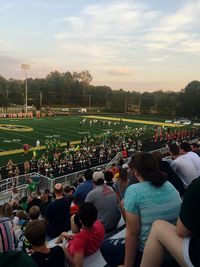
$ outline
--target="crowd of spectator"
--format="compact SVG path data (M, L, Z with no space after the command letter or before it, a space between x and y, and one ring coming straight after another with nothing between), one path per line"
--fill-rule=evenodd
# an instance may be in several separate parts
M163 159L160 153L135 152L130 161L126 163L121 159L118 165L114 164L107 170L91 170L91 164L86 164L82 167L87 168L83 176L77 181L76 186L69 185L63 188L62 184L56 183L52 193L48 188L42 193L33 191L29 198L25 197L21 198L16 186L18 181L13 181L14 185L9 203L5 203L0 206L0 266L24 266L28 264L32 266L74 266L83 266L84 257L91 255L100 249L103 256L110 267L122 265L126 267L141 267L174 266L189 266L200 267L200 260L198 251L200 244L199 234L200 224L200 217L198 213L200 202L200 161L198 144L185 141L179 144L175 142L169 144L170 159ZM64 159L60 156L54 155L53 161L43 164L58 164L58 169L63 170L67 165L66 161L60 167L60 159L65 160L72 155L73 160L81 159L82 153L92 153L92 159L97 155L98 164L101 163L100 158L101 153L107 158L110 152L114 154L118 151L124 151L123 155L126 157L128 148L136 146L132 140L103 144L98 146L84 147L74 148L72 153L69 148L65 150ZM117 227L122 216L126 224L126 235L119 239L107 238ZM20 174L17 166L10 159L7 165L7 172ZM29 173L32 164L25 162L24 172ZM48 241L56 237L56 246L48 247ZM43 166L40 170L44 169L48 166ZM170 254L165 254L166 249Z

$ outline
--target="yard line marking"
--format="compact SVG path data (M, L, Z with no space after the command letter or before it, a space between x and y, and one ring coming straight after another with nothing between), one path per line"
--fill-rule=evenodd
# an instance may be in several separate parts
M109 120L118 121L122 120L124 122L136 123L141 124L156 125L170 127L182 127L185 125L177 124L167 123L163 122L151 121L142 120L130 119L123 118L111 117L95 116L91 116L93 115L89 116L84 116L82 117L94 119Z

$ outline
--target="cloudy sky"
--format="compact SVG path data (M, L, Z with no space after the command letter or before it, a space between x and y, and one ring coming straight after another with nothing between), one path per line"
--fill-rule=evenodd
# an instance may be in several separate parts
M92 85L107 85L115 89L122 88L126 90L151 91L160 89L165 90L179 90L185 87L187 83L195 79L200 80L200 0L89 0L0 0L0 74L7 78L13 77L23 79L25 73L20 69L21 63L31 64L31 69L28 73L29 77L44 77L51 71L57 70L63 72L89 70L93 77Z

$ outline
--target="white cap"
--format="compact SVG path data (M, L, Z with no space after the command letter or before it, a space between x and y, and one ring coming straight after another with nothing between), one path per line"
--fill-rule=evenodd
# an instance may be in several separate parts
M93 173L93 181L97 182L99 179L103 179L104 181L104 173L101 171L97 171Z
M126 163L122 165L123 170L124 169L128 169L129 167L127 163Z

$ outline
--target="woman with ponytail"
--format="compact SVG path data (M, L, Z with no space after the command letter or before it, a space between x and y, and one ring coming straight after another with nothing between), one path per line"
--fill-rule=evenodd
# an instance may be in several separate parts
M126 230L125 243L124 258L120 257L118 259L116 255L123 255L123 246L121 241L121 246L116 246L116 242L112 242L115 244L114 253L112 251L107 251L108 255L111 252L115 257L114 265L112 263L113 259L107 263L113 267L122 264L126 267L135 267L140 265L140 263L144 247L146 241L152 225L155 220L162 219L175 224L178 217L181 203L181 199L178 192L171 183L168 182L166 178L166 174L158 170L158 164L154 157L150 153L140 152L132 158L133 171L138 181L138 183L129 186L126 191L124 199L124 205L126 221ZM120 251L116 251L117 247L120 247ZM110 250L107 245L107 250ZM111 250L114 249L110 247Z

